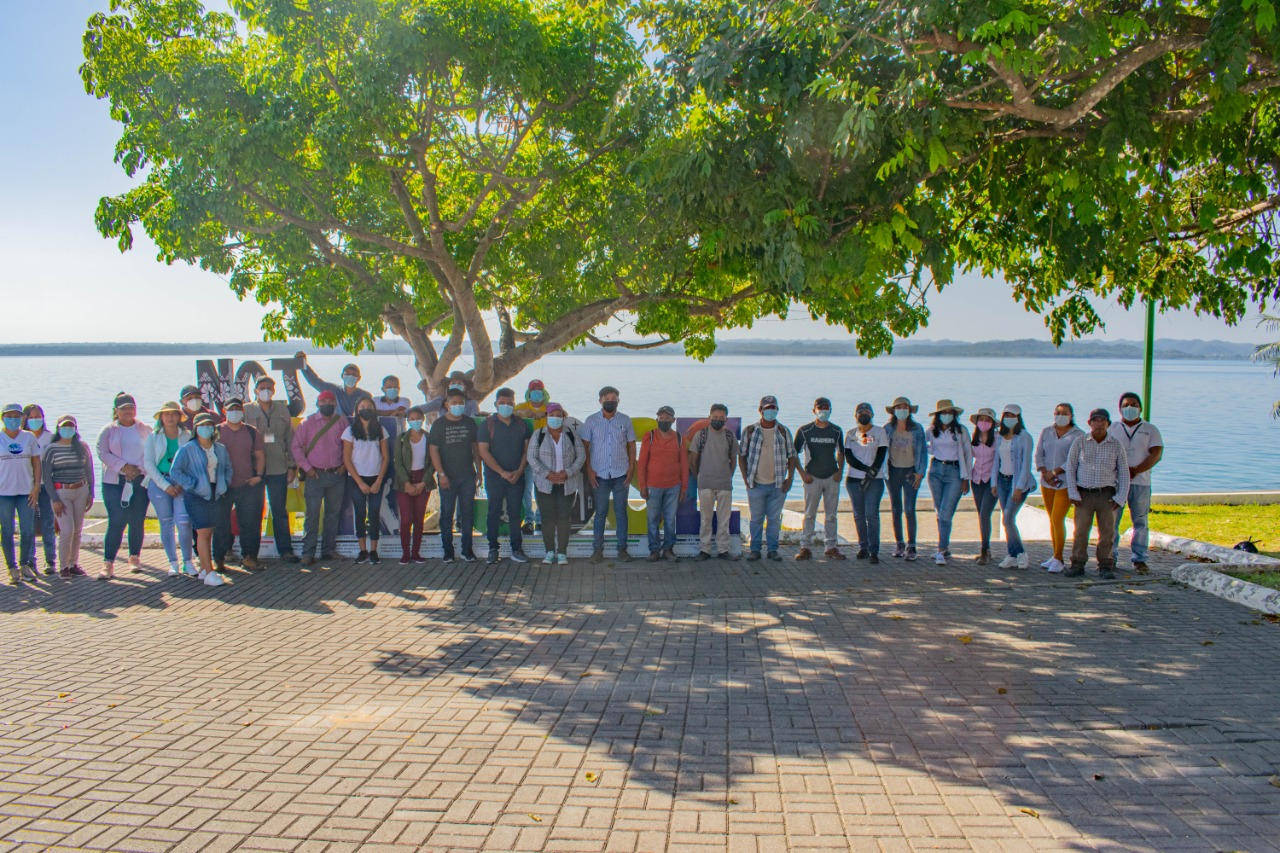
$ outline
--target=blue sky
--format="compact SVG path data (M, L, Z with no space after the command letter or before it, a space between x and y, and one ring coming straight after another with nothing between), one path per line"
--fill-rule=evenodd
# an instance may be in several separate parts
M112 160L118 129L109 118L105 104L86 95L78 75L84 23L93 12L107 9L110 0L55 0L49 3L10 2L0 3L6 24L0 29L0 114L6 119L0 138L0 160L6 167L0 206L0 278L5 298L6 342L93 341L242 341L259 339L263 307L238 301L221 278L184 265L167 266L155 260L155 248L142 238L124 255L94 230L93 213L99 197L128 189L130 181ZM965 339L1049 338L1041 319L1015 303L1002 283L973 277L959 282L931 298L932 321L918 337ZM1157 332L1160 337L1258 341L1266 338L1251 320L1233 329L1216 319L1180 314L1160 317ZM812 322L801 310L787 320L768 320L729 337L844 338L845 332ZM1128 312L1116 305L1099 305L1110 338L1141 338L1142 311Z

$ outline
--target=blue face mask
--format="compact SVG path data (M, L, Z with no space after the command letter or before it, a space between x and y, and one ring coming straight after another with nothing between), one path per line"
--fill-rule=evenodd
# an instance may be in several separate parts
M411 429L415 431L419 431L423 430L424 426L424 421L420 419L409 420L408 424Z
M41 418L28 418L27 425L28 423L28 429L33 432L38 432L44 427L44 420Z
M829 421L831 415L831 411L826 409L817 411L817 419L824 423Z
M1130 421L1137 420L1141 415L1141 408L1134 406L1127 406L1120 409L1123 418Z
M343 374L342 379L343 385L348 389L354 388L358 382L358 377L350 374Z
M767 409L762 412L762 416L765 421L770 422L775 422L779 412L775 409Z
M68 440L73 439L77 433L77 428L70 426L63 426L58 429L60 438Z
M1014 429L1018 424L1018 417L1002 417L1002 423L1006 429Z
M547 426L552 429L558 429L562 427L564 419L561 417L547 417Z
M22 418L18 417L4 417L3 420L4 428L14 433L22 428Z
M544 392L541 390L534 390L529 392L528 396L530 400L535 403L541 403L544 398Z
M383 393L386 400L393 401L399 400L399 388L384 388Z
M499 415L505 418L511 416L514 410L514 406L510 404L498 404L496 408Z
M465 404L454 404L449 406L449 412L456 417L462 417L465 411Z
M212 439L215 429L212 425L201 425L196 428L197 435L200 437L207 440Z
M944 426L952 424L954 417L951 413L942 413L938 415L939 423Z

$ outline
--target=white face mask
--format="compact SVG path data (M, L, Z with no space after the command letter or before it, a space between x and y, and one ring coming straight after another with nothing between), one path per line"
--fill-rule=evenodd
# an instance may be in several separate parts
M269 390L259 390L256 396L260 403L268 403L272 401L273 393Z
M1070 415L1055 415L1054 420L1055 424L1059 427L1066 427L1070 425L1072 418Z
M244 412L241 410L230 410L226 412L226 419L228 423L235 424L241 423L244 419Z
M195 413L200 411L203 405L202 398L191 398L185 402L185 408L190 412Z

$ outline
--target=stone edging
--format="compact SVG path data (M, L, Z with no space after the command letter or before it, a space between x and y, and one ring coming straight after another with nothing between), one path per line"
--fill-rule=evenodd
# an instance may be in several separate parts
M1187 538L1171 536L1151 530L1150 537L1150 545L1165 551L1209 559L1221 564L1252 567L1280 567L1280 560L1260 554L1255 554Z
M1264 613L1280 615L1280 590L1268 588L1232 577L1198 564L1182 564L1171 573L1174 579L1222 598Z

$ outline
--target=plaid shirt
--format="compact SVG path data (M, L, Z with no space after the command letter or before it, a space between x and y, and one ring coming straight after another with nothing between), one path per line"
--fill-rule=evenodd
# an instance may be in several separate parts
M1071 445L1064 468L1064 475L1070 499L1075 502L1081 500L1080 489L1116 488L1114 501L1123 506L1128 494L1130 480L1127 454L1122 444L1110 434L1100 443L1089 434L1084 434Z
M765 437L772 436L774 440L773 452L774 456L775 485L781 489L790 474L788 460L795 458L796 452L791 434L786 427L777 422L772 429L767 429L756 423L744 427L744 440L740 444L739 453L747 459L747 486L759 485L754 481Z

